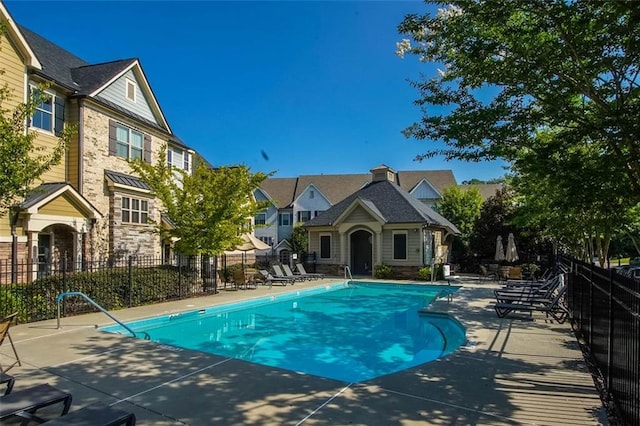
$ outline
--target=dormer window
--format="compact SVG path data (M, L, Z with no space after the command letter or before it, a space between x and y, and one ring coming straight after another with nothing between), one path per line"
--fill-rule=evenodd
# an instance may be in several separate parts
M135 83L131 80L127 79L126 82L126 98L132 102L136 102L136 87Z

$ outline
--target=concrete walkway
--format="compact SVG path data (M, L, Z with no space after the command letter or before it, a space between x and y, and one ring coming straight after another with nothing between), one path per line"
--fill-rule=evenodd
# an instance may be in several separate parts
M23 365L9 371L18 378L14 390L41 383L49 383L73 393L73 410L101 401L135 413L140 425L207 425L211 424L238 425L403 425L422 424L469 425L585 425L608 424L605 413L570 326L534 314L534 319L499 319L492 308L492 290L497 284L468 277L461 280L463 286L451 300L439 300L431 310L447 312L458 318L467 328L467 345L445 358L370 381L354 384L321 378L101 332L95 327L111 323L108 317L100 313L62 319L62 328L58 331L55 320L16 326L10 330ZM340 281L336 279L299 283L292 287L260 287L254 290L223 291L217 295L112 312L124 321L195 309ZM5 344L0 348L1 364L10 360L10 348ZM56 416L57 406L37 412L45 416Z

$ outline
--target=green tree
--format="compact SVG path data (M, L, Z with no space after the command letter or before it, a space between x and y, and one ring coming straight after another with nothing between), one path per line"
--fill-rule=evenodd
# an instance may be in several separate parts
M132 168L152 189L155 195L162 203L162 210L171 220L176 227L169 230L164 229L158 224L157 231L164 235L177 238L176 248L186 254L216 255L241 243L240 235L244 232L249 232L249 219L267 207L264 203L257 202L252 194L269 175L259 172L253 173L245 166L222 167L212 168L200 157L195 158L193 174L188 174L183 170L166 165L166 146L161 149L158 162L154 165L148 164L138 160L131 163Z
M297 223L294 227L290 238L290 242L293 253L297 253L303 256L307 253L308 247L308 231L302 225L302 223Z
M470 239L470 248L473 253L481 259L494 259L495 253L497 236L507 237L509 233L517 234L515 227L511 224L516 208L512 190L505 186L493 196L484 201L479 214L473 226L473 232Z
M59 138L57 145L53 148L35 146L34 142L37 137L37 132L26 128L28 121L33 115L37 106L48 98L45 92L47 85L41 85L38 90L33 91L25 103L21 103L12 109L5 106L12 101L14 95L6 83L0 89L0 217L7 213L8 208L27 195L41 175L60 162L65 149L75 130L75 126L66 126ZM6 33L6 29L3 23L0 27L0 37ZM0 75L4 74L4 70L0 70Z
M480 214L483 201L480 193L478 189L474 187L464 190L454 184L443 191L442 197L437 203L435 207L438 212L455 225L461 232L460 240L465 248L468 248L471 235L473 231L474 224Z
M415 54L424 62L440 63L442 68L436 76L412 83L421 95L415 103L424 109L423 119L405 130L405 135L445 145L435 145L418 159L436 155L473 161L500 158L510 161L517 158L521 148L529 146L538 129L553 128L563 132L563 139L600 141L605 154L615 160L614 168L626 172L632 195L640 197L640 109L640 92L638 77L640 70L640 44L637 39L640 29L640 9L635 1L496 0L492 1L463 0L450 2L426 0L427 4L441 6L436 14L406 15L398 30L408 37L398 44L398 55Z
M518 224L536 227L558 246L578 257L588 259L598 256L602 265L608 257L609 246L613 237L627 232L634 221L634 212L638 206L628 194L629 183L627 174L617 166L617 160L609 154L603 144L596 141L571 141L562 130L557 131L547 130L538 134L530 148L522 150L517 161L512 166L516 174L512 182L518 194L520 207L516 219ZM590 191L575 190L587 187Z

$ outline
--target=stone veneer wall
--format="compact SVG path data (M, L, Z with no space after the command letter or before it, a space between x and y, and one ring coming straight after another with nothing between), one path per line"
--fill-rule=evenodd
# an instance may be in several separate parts
M109 255L111 251L123 249L131 254L161 256L161 248L159 236L153 233L152 225L121 224L120 217L115 217L119 210L113 208L114 199L111 195L104 175L105 169L127 174L133 174L131 169L126 160L109 154L109 116L85 103L83 110L84 125L83 130L83 194L104 216L96 222L91 233L91 257L95 259ZM157 161L159 150L166 141L147 129L123 119L118 121L125 125L151 135L152 139L152 162ZM149 202L149 218L157 223L160 219L160 214L155 207L157 203ZM128 195L138 198L147 198L148 194L132 192Z

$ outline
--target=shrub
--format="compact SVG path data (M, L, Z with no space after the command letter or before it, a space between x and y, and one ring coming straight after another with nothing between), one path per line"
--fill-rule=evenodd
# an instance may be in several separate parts
M427 281L431 280L431 270L430 266L424 266L418 270L417 275L417 279L419 280L423 280Z
M375 266L374 271L374 277L380 279L389 279L393 277L393 272L392 268L388 265L384 263Z
M443 280L445 279L444 270L444 265L443 263L439 263L436 267L436 280Z

